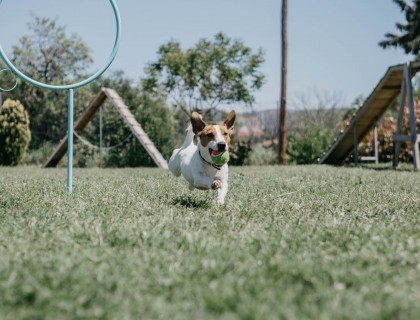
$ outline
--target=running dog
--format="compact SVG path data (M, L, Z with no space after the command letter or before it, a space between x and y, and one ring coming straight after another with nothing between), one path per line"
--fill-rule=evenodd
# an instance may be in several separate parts
M228 165L223 161L228 161L230 137L233 132L233 127L235 122L236 114L233 109L222 124L218 125L208 125L197 112L193 112L191 116L191 124L188 126L184 143L181 148L174 150L168 164L170 171L178 178L181 174L188 181L190 190L197 189L203 190L218 189L217 204L223 204L228 190ZM215 159L219 159L224 156L222 161L215 161ZM193 142L197 136L197 144Z

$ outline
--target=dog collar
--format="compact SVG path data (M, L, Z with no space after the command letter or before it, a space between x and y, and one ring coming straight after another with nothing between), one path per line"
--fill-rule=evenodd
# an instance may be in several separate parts
M218 170L222 170L220 169L224 166L223 165L221 166L217 166L213 164L205 159L204 158L201 154L201 153L199 149L199 154L202 160L206 163L217 169Z

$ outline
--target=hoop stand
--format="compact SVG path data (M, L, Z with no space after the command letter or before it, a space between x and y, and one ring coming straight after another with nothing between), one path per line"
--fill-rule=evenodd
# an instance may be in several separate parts
M67 190L68 194L72 194L72 188L73 182L72 184L73 170L73 140L74 132L73 134L74 128L73 122L74 114L74 94L73 89L69 89L68 92L68 153L67 176Z
M116 35L113 49L105 65L93 75L86 79L77 83L66 85L51 85L39 82L27 76L15 67L7 57L0 44L0 57L9 69L1 69L0 73L7 70L13 73L17 77L31 84L39 87L45 89L58 91L61 90L68 90L68 152L67 175L67 190L68 194L72 194L73 180L73 146L74 126L73 122L74 112L74 89L81 87L95 80L106 71L114 59L118 50L120 41L121 25L119 10L114 0L108 0L115 16L116 26ZM0 88L3 91L12 91L16 86L18 81L11 89L4 89ZM0 0L0 5L2 4L3 0Z

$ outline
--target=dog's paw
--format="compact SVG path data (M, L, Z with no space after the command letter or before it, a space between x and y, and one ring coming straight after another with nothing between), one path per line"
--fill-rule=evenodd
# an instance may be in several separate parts
M212 189L217 189L221 188L222 184L223 183L219 180L214 180L211 186Z

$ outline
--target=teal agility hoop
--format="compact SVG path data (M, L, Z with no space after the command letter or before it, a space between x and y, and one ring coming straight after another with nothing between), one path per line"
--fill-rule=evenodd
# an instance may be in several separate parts
M113 61L117 53L120 42L121 24L119 10L114 0L109 0L115 16L116 26L116 35L112 52L105 65L90 77L82 81L73 84L65 85L51 85L39 82L27 76L15 67L7 57L0 43L0 57L13 74L25 81L40 88L57 91L60 90L68 90L68 132L67 136L68 142L68 152L67 175L67 190L68 194L72 194L72 180L73 172L72 174L73 162L73 141L74 129L73 124L74 110L74 89L84 86L95 80L106 71ZM4 0L0 0L0 6L3 1ZM13 88L17 86L17 81L15 85ZM13 90L11 89L7 91Z
M104 66L94 74L88 78L80 82L72 84L66 85L51 85L42 83L33 79L29 77L24 74L14 66L5 53L0 42L0 57L11 71L17 76L23 80L34 85L44 89L53 90L65 90L78 88L90 83L95 80L107 70L110 65L113 61L117 53L119 47L120 41L121 24L119 11L117 6L114 0L109 0L113 10L115 16L116 24L116 36L113 49L110 56ZM2 0L0 0L0 4L1 6Z
M18 83L18 79L16 77L16 80L13 86L7 89L2 87L0 87L0 91L7 92L11 91L15 89ZM10 70L6 68L2 68L4 69L0 69L0 74L4 72L11 72L12 74L14 73ZM0 0L0 4L1 4L1 0Z

